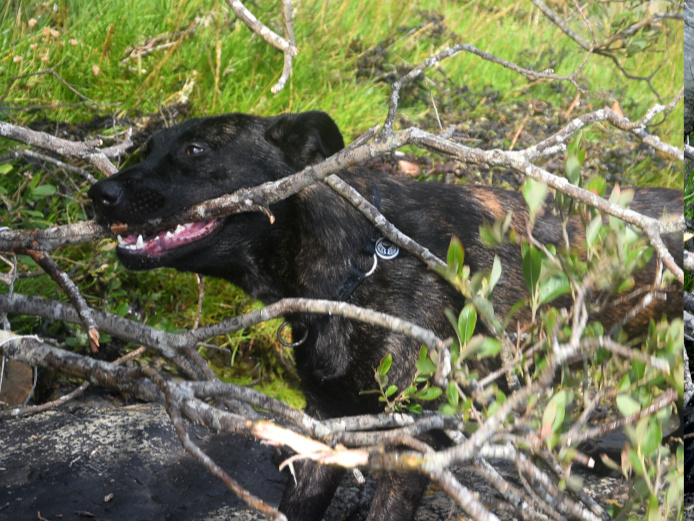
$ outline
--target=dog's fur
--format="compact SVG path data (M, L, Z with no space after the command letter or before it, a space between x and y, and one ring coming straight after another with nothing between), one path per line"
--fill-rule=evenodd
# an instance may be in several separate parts
M453 333L443 310L461 310L463 298L413 256L402 250L396 259L380 261L374 274L359 283L354 274L365 273L372 267L375 229L361 214L321 182L273 206L274 225L261 213L234 214L206 228L198 224L189 234L210 234L175 248L161 248L166 240L149 238L142 249L133 245L135 237L128 237L117 252L126 268L149 269L163 266L225 278L267 304L288 297L338 299L410 320L445 338ZM137 225L165 217L201 201L290 175L339 151L345 145L336 124L323 112L313 112L267 118L236 114L187 121L151 138L146 160L94 185L89 192L100 223ZM490 269L495 252L504 266L493 300L496 312L502 317L525 292L520 247L508 243L490 251L479 238L479 227L513 211L513 227L521 236L526 230L527 210L522 196L513 192L477 186L454 186L397 179L360 168L352 168L339 174L381 210L394 225L444 259L452 236L458 236L465 248L465 261L473 272ZM295 359L310 413L319 418L379 412L382 408L374 394L359 394L375 388L374 371L385 354L392 353L394 362L388 378L401 389L410 384L420 345L411 338L335 316L304 315L286 317L309 336L295 351ZM343 474L338 468L297 464L297 485L291 479L279 508L292 520L308 521L321 519ZM425 483L421 477L385 472L380 481L369 519L402 521L412 518ZM636 188L631 208L655 217L682 213L682 193L674 190ZM681 288L675 287L666 300L659 300L635 320L640 328L650 317L681 315ZM548 210L535 227L534 238L544 243L562 244L560 220ZM600 315L603 322L614 323L635 303L623 302ZM668 245L681 265L681 238L670 236ZM653 261L641 274L637 284L648 284L654 279ZM584 227L573 223L569 230L572 239L580 243Z

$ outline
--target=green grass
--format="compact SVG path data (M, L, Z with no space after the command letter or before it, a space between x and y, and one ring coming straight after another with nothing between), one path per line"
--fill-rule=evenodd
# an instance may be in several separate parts
M9 88L0 102L0 119L27 124L41 122L48 131L56 121L79 125L99 114L133 118L166 111L187 83L191 116L237 111L269 115L287 111L326 110L336 119L348 142L374 124L384 121L391 87L381 79L388 73L401 74L430 55L460 41L537 71L552 67L559 75L575 71L586 54L526 2L394 1L331 1L305 0L299 3L294 16L298 54L288 86L276 96L269 92L282 71L283 57L232 16L224 1L116 0L97 2L90 0L9 0L0 10L0 89ZM568 83L529 82L516 73L465 53L442 62L441 70L429 70L427 86L403 91L400 116L418 122L431 121L434 111L430 96L446 98L449 104L438 107L444 123L464 119L472 127L520 104L541 100L561 113L567 111L578 92ZM170 330L192 326L197 308L196 278L168 270L146 273L124 272L113 254L109 241L54 252L61 266L71 272L91 304ZM0 224L20 228L42 227L57 222L74 222L84 217L86 183L80 179L15 161L11 172L0 175ZM301 403L279 381L285 374L274 335L276 321L217 340L235 354L233 368L220 361L219 373L229 380L251 382L295 404ZM634 38L648 46L642 52L619 55L630 73L647 76L668 58L651 81L667 102L682 86L682 21L665 21ZM572 115L618 102L625 114L636 120L658 99L645 82L627 80L606 58L592 55L578 80L590 89ZM207 324L258 306L231 285L207 279L202 320ZM682 187L681 164L662 169L647 159L634 166L630 177L644 183ZM590 8L587 13L599 40L608 35L612 22L624 16L636 22L644 13L625 13L626 2ZM681 102L668 116L656 118L655 133L670 144L681 144L683 111ZM169 40L172 45L134 61L121 63L127 49L159 36L182 32ZM281 25L277 0L259 0L248 5L259 19L281 34ZM17 282L17 292L55 297L59 292L46 275ZM584 140L601 145L614 129L598 124L584 133ZM451 96L452 84L476 93L477 106L470 107L461 96ZM37 328L35 319L12 320L19 332ZM41 195L43 185L55 186L63 197ZM51 74L35 74L50 68L78 91L79 95ZM590 32L576 19L571 26L589 40ZM0 140L0 155L16 144ZM66 334L80 344L77 327ZM31 262L22 262L23 269L32 269Z
M264 114L319 109L331 112L348 136L353 136L384 118L389 90L386 85L373 79L356 77L355 66L360 57L354 47L367 50L389 39L387 67L400 71L449 45L462 40L508 60L518 60L520 52L531 49L529 65L537 69L553 66L560 75L574 71L585 55L527 2L407 2L358 0L350 2L302 1L295 16L296 41L300 50L290 82L283 92L273 96L270 92L282 69L282 56L232 17L223 1L195 0L186 2L119 0L92 2L88 0L57 1L57 10L45 7L43 1L8 1L0 28L0 75L7 79L51 67L86 96L100 103L119 103L118 108L101 107L100 112L153 113L195 76L195 85L190 95L194 116L234 110ZM477 92L488 86L500 92L502 101L535 95L560 106L568 106L576 93L567 83L558 91L547 83L531 86L519 74L464 53L443 63L449 78ZM631 117L638 118L655 99L645 82L628 81L604 58L593 56L584 70L585 84L592 88L582 102L598 107L606 101L618 101ZM624 59L627 69L647 74L656 68L665 53L672 55L653 80L654 85L666 98L674 95L682 84L682 22L661 22L657 40L647 50ZM21 105L80 102L80 98L52 76L36 76L20 80L11 90L8 100ZM120 63L125 50L147 39L189 29L198 16L206 20L185 38L175 38L173 46L150 54L135 62ZM282 33L276 1L259 1L254 13L272 28ZM68 107L48 112L54 120L80 122L94 113L91 107ZM662 135L670 142L679 143L682 114L681 104L664 123ZM610 14L597 10L589 17L596 27L608 24ZM421 104L410 109L412 116L432 109ZM13 113L15 117L30 121L36 114ZM590 35L581 24L573 24L585 38ZM431 12L443 17L442 24L433 23ZM38 22L32 27L28 24L32 18Z

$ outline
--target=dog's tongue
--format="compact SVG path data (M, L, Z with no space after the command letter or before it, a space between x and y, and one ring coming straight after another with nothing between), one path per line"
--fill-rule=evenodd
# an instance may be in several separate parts
M136 235L129 235L125 237L118 236L118 243L119 247L131 253L141 253L151 255L155 255L160 254L183 245L188 244L208 235L217 225L218 222L216 219L209 221L203 221L179 225L173 230L163 231L151 236Z

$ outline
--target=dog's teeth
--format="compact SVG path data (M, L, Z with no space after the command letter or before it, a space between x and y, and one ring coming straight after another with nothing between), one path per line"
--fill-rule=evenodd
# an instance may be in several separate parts
M165 235L166 240L167 239L170 239L174 237L174 235L171 231L167 231Z
M117 235L117 241L119 246L124 246L126 244L124 240L121 235Z
M135 247L139 249L141 248L144 248L144 243L142 235L140 234L138 237Z
M178 224L176 228L174 233L176 233L177 234L182 232L186 230L185 229L182 225Z

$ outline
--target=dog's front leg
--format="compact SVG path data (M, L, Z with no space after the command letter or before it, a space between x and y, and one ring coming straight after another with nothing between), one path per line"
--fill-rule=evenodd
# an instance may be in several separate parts
M320 521L328 507L344 474L345 469L338 467L319 465L309 461L302 461L293 463L295 472L296 484L293 477L290 477L282 498L279 508L287 517L289 521Z
M396 472L384 472L379 477L376 492L371 507L367 521L408 521L412 520L428 481L426 477L416 473Z

